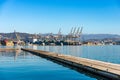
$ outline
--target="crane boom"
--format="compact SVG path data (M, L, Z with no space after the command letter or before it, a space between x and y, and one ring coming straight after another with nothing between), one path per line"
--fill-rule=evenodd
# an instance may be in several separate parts
M73 32L73 28L72 26L70 33L70 36Z
M80 27L78 27L76 34L77 36L79 33Z
M82 26L79 32L79 35L83 34L82 33L83 28Z
M14 29L14 33L15 35L17 40L19 41L20 40L15 30Z
M75 26L73 33L74 34L75 34L76 28Z

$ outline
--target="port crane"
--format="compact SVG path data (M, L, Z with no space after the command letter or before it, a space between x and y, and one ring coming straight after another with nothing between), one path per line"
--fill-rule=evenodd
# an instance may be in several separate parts
M79 28L81 27L75 28L77 27L73 28L72 26L70 33L66 36L67 41L71 43L76 43L80 42L80 38L82 33L83 27Z
M24 43L24 42L20 40L20 35L19 37L15 30L14 29L14 33L15 37L13 41L14 45L20 45Z

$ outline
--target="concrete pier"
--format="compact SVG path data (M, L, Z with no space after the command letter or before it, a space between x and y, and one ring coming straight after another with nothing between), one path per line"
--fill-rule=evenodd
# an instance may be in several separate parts
M110 80L120 80L120 64L115 64L101 61L93 60L84 58L76 57L68 55L63 54L59 54L51 52L44 51L38 50L28 49L24 49L22 48L23 51L31 52L31 53L47 58L58 61L62 63L67 64L74 67L81 69L83 69L95 74L102 76L109 79Z

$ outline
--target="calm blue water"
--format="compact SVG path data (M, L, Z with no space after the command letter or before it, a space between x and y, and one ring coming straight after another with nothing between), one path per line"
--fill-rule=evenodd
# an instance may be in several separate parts
M86 74L82 74L78 72L62 66L63 65L57 65L59 64L53 63L53 62L42 58L31 54L32 53L20 52L16 52L18 53L12 52L0 52L0 80L95 80L97 79L84 75Z
M63 67L65 66L60 65L48 60L42 58L31 54L32 53L22 52L16 52L18 53L12 52L0 52L0 80L97 80L98 78L98 77L96 78L95 76L85 75L87 73L84 73L78 72L69 68ZM48 51L52 52L56 52L62 54L72 55L74 56L86 58L98 60L109 62L113 63L120 64L120 46L24 46L24 48L30 48L35 49ZM4 46L0 46L1 48L5 48Z
M120 45L108 45L104 46L30 46L25 48L31 48L35 49L48 51L53 52L58 52L56 53L71 55L79 57L87 58L97 60L108 62L119 64L120 64Z

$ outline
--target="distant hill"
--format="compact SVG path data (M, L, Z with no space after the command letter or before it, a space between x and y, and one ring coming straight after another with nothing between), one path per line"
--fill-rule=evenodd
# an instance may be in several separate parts
M32 36L34 34L24 33L16 32L16 33L20 39L26 39L28 37ZM16 38L15 33L0 33L0 36L1 34L4 38L5 37L13 39Z
M97 39L97 40L108 39L120 39L120 35L112 34L83 34L81 37L82 40ZM19 39L25 39L29 37L31 37L36 34L23 33L17 32L16 31L17 35L21 38ZM2 37L7 37L12 39L16 37L14 33L0 33L0 35L4 36ZM45 36L51 34L49 33L45 33L47 34L40 34ZM55 34L54 34L52 35L57 35Z
M120 39L120 35L112 34L83 34L81 37L82 41L83 40L96 39L101 39L99 40L104 39Z

